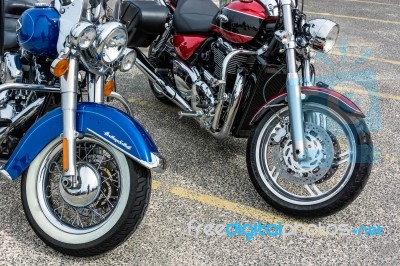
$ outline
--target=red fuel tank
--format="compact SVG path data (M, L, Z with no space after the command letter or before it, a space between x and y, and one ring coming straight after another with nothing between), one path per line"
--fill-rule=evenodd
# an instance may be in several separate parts
M257 1L245 0L238 0L230 3L222 8L213 21L211 28L212 31L220 34L226 40L234 43L241 44L247 43L253 40L257 35L262 27L268 27L268 24L275 24L278 18L277 9L277 5L275 0L261 0Z
M187 60L192 56L199 46L203 43L206 38L205 36L197 35L175 35L173 38L173 42L175 49L176 53L182 58L185 60Z

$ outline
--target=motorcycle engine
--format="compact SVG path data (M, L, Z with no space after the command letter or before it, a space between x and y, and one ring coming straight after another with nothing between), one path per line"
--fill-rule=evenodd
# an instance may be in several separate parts
M221 79L222 78L222 74L223 64L225 58L230 52L234 51L234 48L227 43L222 41L222 39L219 39L218 41L213 44L212 43L212 48L211 48L214 60L214 75L217 79ZM248 57L240 55L235 55L230 61L228 66L227 67L227 72L228 76L231 75L236 75L238 66L240 66L246 64Z
M29 92L28 92L24 90L18 90L16 91L10 90L8 91L4 91L0 93L0 118L4 119L8 119L11 120L26 107L27 100L29 100Z
M44 97L34 91L20 90L13 90L11 89L0 92L0 157L6 158L13 150L16 146L33 119L35 119L35 114L39 111L40 107L44 101ZM24 83L50 85L54 85L54 79L47 74L45 70L50 68L50 62L44 59L35 57L23 50L20 52L11 53L7 52L4 56L4 62L1 62L0 73L0 84L7 83Z
M210 111L215 104L218 90L218 81L222 79L222 74L224 62L225 59L228 54L235 50L229 43L225 42L221 38L210 45L210 48L201 53L201 58L195 66L191 66L177 59L173 61L173 72L175 84L177 88L185 99L191 102L192 109L196 111L203 111L207 112L206 109ZM235 81L238 68L242 66L250 67L253 61L247 56L235 55L229 62L227 69L226 91L228 94L233 87Z

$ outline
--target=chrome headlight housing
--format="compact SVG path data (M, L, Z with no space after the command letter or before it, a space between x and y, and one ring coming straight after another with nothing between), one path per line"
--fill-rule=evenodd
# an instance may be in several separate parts
M120 71L125 72L129 71L134 65L137 56L136 51L128 48L126 48L123 53L123 54L120 65Z
M71 44L77 48L83 50L88 48L93 44L96 39L96 29L95 25L89 22L85 21L80 21L82 22L77 23L71 30L70 36Z
M110 65L116 61L122 56L123 52L127 45L127 32L125 26L120 23L116 22L109 22L99 26L97 30L97 35L96 48L98 59L102 61L106 65Z
M339 25L331 20L323 19L315 19L308 22L309 29L308 27L308 32L311 38L310 42L310 46L316 50L321 51L326 53L330 51L334 46L338 37L339 33Z

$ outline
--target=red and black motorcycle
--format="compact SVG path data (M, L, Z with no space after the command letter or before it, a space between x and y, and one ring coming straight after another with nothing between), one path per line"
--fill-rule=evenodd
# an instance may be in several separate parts
M365 185L371 171L373 157L371 136L363 119L365 115L353 102L324 84L315 85L315 71L312 61L316 51L327 53L333 48L339 33L339 25L327 19L316 19L307 21L306 16L295 0L239 0L231 2L220 9L210 0L160 0L160 2L138 1L125 1L122 5L122 20L128 26L129 46L137 51L136 65L150 79L150 86L155 96L162 102L175 104L182 109L178 116L192 117L198 121L201 127L217 138L224 138L230 135L240 138L248 138L247 155L247 166L253 184L262 197L271 205L289 214L301 216L319 216L328 215L342 209L355 199ZM148 58L137 48L150 46Z

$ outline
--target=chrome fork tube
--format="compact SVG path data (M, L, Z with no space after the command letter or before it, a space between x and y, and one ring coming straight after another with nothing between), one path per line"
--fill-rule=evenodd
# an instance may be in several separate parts
M287 46L286 53L288 73L287 78L287 90L289 109L289 117L290 121L292 142L294 153L293 155L296 160L304 160L306 157L306 152L304 144L304 124L302 108L302 103L301 92L299 84L299 77L297 71L295 52L295 46L296 48L292 13L292 0L282 0L282 6L285 30L290 34L291 38Z
M97 75L90 73L89 76L88 82L89 102L102 103L104 103L104 76L102 75Z
M78 66L78 58L72 54L70 57L68 73L60 78L61 86L61 93L63 120L63 140L64 144L63 151L63 156L67 156L67 159L63 159L63 163L64 171L63 175L66 177L72 177L71 182L71 186L73 187L77 186L78 183L76 175L76 138L77 134L76 129L76 120L77 98L77 88Z
M308 47L304 49L304 57L305 57L302 63L303 64L302 68L303 66L302 72L303 70L303 86L312 86L314 85L312 79L313 81L313 78L311 72L310 52L310 47L309 49Z
M304 78L303 83L304 86L313 86L311 72L311 68L310 59L304 59L303 62L303 74Z

